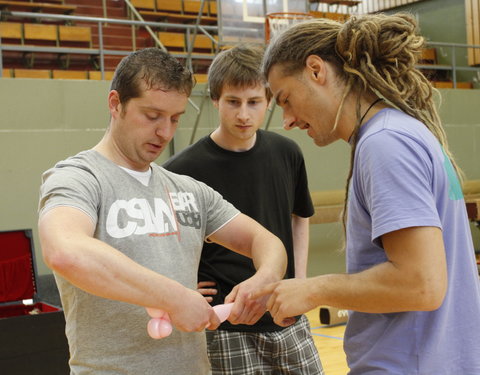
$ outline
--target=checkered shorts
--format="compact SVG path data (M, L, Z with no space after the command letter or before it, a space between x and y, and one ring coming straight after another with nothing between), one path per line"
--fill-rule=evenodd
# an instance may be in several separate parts
M212 368L212 375L278 375L282 374L295 375L324 375L319 356L310 332L310 326L307 318L303 315L295 324L282 330L273 332L232 332L223 330L207 331L208 353Z

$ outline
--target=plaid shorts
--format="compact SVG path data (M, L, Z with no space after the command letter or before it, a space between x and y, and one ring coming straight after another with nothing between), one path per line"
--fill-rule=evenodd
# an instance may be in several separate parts
M208 354L212 368L212 375L278 375L282 374L297 375L324 375L324 373L317 350L310 332L310 326L308 320L304 315L295 324L279 331L271 332L232 332L223 330L207 331Z

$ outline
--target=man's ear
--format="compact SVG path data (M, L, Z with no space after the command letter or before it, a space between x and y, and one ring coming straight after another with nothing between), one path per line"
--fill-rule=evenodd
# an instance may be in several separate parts
M108 103L110 112L112 116L112 117L116 117L118 115L122 112L122 106L120 102L119 94L116 90L112 90L109 92L108 99Z
M306 71L307 77L320 84L324 84L326 77L327 70L326 63L322 58L316 55L311 55L307 57L306 64Z
M217 99L213 100L212 98L212 102L215 108L218 110L219 106L219 100Z

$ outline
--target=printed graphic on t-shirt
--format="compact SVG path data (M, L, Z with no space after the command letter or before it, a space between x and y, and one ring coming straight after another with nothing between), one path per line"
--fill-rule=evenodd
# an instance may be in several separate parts
M152 205L148 200L141 198L133 198L129 200L117 200L113 202L108 211L106 222L106 231L111 237L118 238L122 238L135 235L165 236L178 234L178 226L191 227L198 229L201 227L201 218L195 196L190 192L168 192L169 200L168 202L161 198L155 198Z
M446 171L448 177L449 185L449 196L450 200L459 200L463 198L463 194L461 186L455 170L449 158L442 147L442 151L444 155L444 167Z

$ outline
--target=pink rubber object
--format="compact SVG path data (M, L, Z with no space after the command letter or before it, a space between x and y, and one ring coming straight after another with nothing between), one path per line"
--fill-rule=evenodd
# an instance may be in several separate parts
M172 327L171 322L167 320L162 318L153 318L148 322L147 329L147 330L150 336L155 339L160 339L169 336L172 332Z
M173 329L171 323L169 315L165 312L159 309L151 308L146 308L148 315L152 318L148 323L147 327L147 331L150 336L155 339L160 339L169 336L172 332ZM222 304L214 306L213 308L220 321L223 322L228 318L231 312L232 306L233 308L233 303L229 303L227 304Z
M169 336L173 330L168 313L164 312L163 310L151 308L146 308L148 315L153 318L148 322L147 331L152 338L156 339L160 339Z
M231 312L233 305L233 303L230 303L226 304L222 304L214 306L213 308L220 321L223 322L228 318Z

